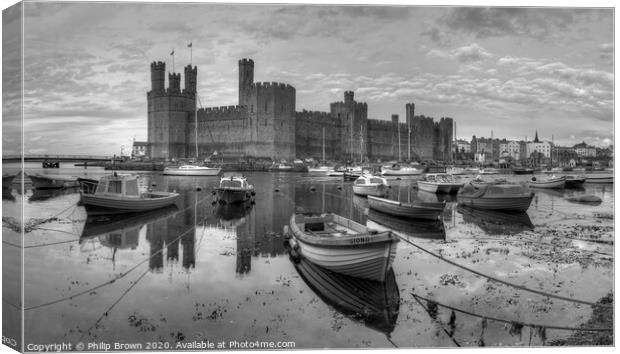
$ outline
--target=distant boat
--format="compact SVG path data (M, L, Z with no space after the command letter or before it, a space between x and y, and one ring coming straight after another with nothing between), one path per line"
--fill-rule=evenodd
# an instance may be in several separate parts
M368 198L369 208L391 215L416 219L437 220L443 213L446 203L421 202L417 201L409 203L404 203L384 198L375 197L369 195Z
M400 295L398 285L396 281L394 271L390 269L385 277L385 281L381 282L357 278L336 273L315 264L302 257L298 262L293 263L300 276L319 298L339 312L357 322L361 322L368 327L388 335L393 332L397 321L400 304Z
M575 175L566 175L565 186L565 188L578 188L583 187L584 183L586 182L586 178L585 176Z
M284 227L284 237L290 237L289 244L304 257L313 263L334 272L365 279L380 281L384 281L391 267L396 254L397 243L400 239L390 231L380 233L354 221L331 213L317 215L294 214L291 218L289 226Z
M532 174L534 173L534 169L530 168L516 168L512 171L517 175Z
M42 167L45 168L59 168L60 166L60 162L58 161L52 161L46 160L42 162Z
M564 169L560 167L553 167L555 168L551 168L541 171L545 174L559 174L565 171L564 170Z
M421 175L424 171L423 169L419 169L414 167L402 166L396 164L391 165L393 166L381 166L381 175L386 176L406 176Z
M254 193L254 187L249 184L246 177L238 175L232 175L228 176L223 176L220 180L220 185L215 189L219 201L226 203L239 203L250 199Z
M210 167L206 166L188 165L182 165L178 167L165 167L163 173L164 175L183 176L215 176L219 174L221 170L221 168Z
M484 175L499 174L500 172L501 171L495 168L486 167L488 168L480 168L478 172L480 174Z
M586 183L613 183L614 177L613 173L591 173L586 175Z
M384 196L388 193L388 186L387 182L384 178L372 175L363 175L356 179L353 185L353 190L354 194L361 195Z
M318 166L316 167L308 168L308 172L314 174L324 174L326 175L333 169L329 166Z
M547 188L551 189L558 188L564 188L565 184L566 178L565 176L558 177L554 176L544 178L540 178L532 177L532 179L528 181L529 188Z
M463 175L468 174L468 172L465 168L452 166L450 166L446 168L446 172L447 174L456 175Z
M496 185L490 185L477 188L472 185L465 186L457 195L457 201L458 205L462 205L477 209L490 210L499 210L525 212L529 207L535 194L519 185L513 184L498 184Z
M374 210L370 210L368 214L367 227L373 228L380 231L382 227L386 227L394 231L403 233L409 236L424 239L445 240L446 234L443 221L438 219L434 220L414 219L398 217L390 215Z
M276 164L275 163L270 167L270 171L291 171L293 168L294 167L290 165L283 162L282 163Z
M433 193L443 193L452 194L457 192L465 183L455 181L455 178L450 175L446 174L427 174L423 180L418 180L417 185L419 190L425 191Z
M94 194L81 193L80 203L86 207L87 214L111 214L120 213L141 212L165 207L174 204L179 197L179 193L163 192L140 192L136 175L123 175L115 174L102 177L99 181L97 188Z
M44 174L37 174L33 175L28 175L33 184L36 189L67 188L80 186L77 180L77 177L73 176L54 175Z

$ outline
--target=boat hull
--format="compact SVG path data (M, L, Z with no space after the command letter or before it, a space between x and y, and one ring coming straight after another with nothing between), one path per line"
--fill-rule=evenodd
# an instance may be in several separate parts
M122 198L106 196L101 196L83 193L81 193L80 203L85 206L88 214L110 214L123 213L140 212L162 208L173 204L180 198L178 193L155 192L145 193L145 198Z
M530 188L547 188L551 189L560 188L564 188L566 180L565 178L558 178L560 179L556 179L547 181L528 181L528 184Z
M253 189L241 188L236 189L234 188L216 188L216 192L218 197L218 200L225 203L241 203L250 199L252 194Z
M461 194L457 195L457 204L476 209L489 210L496 210L520 212L525 212L529 207L533 198L533 194L532 192L529 196L501 197L478 197Z
M411 176L420 175L424 172L423 171L418 169L412 168L391 169L389 168L381 168L381 174L385 176Z
M586 178L584 177L579 177L577 178L567 178L565 182L565 188L579 188L583 186L586 181Z
M436 220L441 216L445 207L445 203L418 203L414 204L402 203L383 198L380 198L372 196L368 196L369 208L379 211L383 213L395 216L417 219Z
M613 174L598 174L600 175L594 174L590 174L592 175L586 175L586 183L613 183Z
M176 168L166 167L163 173L164 175L179 176L216 176L220 173L221 169L220 168L198 169L182 169Z
M354 194L358 195L373 196L377 196L381 197L387 195L388 187L382 184L380 185L353 185L353 190Z
M76 177L56 176L52 175L29 175L34 187L37 189L67 188L80 186Z
M464 185L460 184L455 184L439 183L423 181L417 181L418 189L424 191L435 193L439 193L452 194L457 193L459 189Z

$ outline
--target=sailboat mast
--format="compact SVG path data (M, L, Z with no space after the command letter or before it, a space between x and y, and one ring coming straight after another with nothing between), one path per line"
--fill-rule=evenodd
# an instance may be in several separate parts
M400 124L401 123L397 122L397 126L398 142L398 160L400 163L401 159L401 143L400 128Z
M360 165L363 161L363 136L362 127L360 124Z
M352 163L353 161L353 117L351 120L350 137L350 156Z
M195 149L196 163L198 160L198 131L197 112L197 98L195 101L195 107L194 111L195 111L194 117L195 129ZM197 97L197 92L196 95Z
M322 130L322 162L325 163L325 127L323 127Z

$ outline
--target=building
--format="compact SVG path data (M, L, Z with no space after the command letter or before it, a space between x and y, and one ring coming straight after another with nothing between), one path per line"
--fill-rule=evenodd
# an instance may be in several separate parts
M196 104L197 67L185 66L185 86L181 90L181 73L168 73L168 85L165 89L165 62L155 62L151 64L151 90L147 93L148 109L148 156L154 159L166 160L184 158L197 158L201 160L214 155L224 159L252 158L256 159L287 160L312 157L316 159L323 159L323 150L327 160L343 161L390 160L397 159L408 160L451 160L453 118L443 117L436 123L431 117L415 116L415 104L406 103L406 122L401 124L398 115L392 115L391 120L368 119L368 103L355 101L354 91L344 91L344 100L331 103L329 112L309 111L296 112L296 89L289 84L272 82L254 82L254 63L252 59L239 59L238 105L211 107L197 109Z
M594 146L587 145L585 142L581 142L583 143L576 144L573 148L577 155L581 158L595 157L597 156L596 149Z
M143 158L147 156L148 150L148 146L149 146L148 142L134 141L133 141L131 157L132 159L139 158Z

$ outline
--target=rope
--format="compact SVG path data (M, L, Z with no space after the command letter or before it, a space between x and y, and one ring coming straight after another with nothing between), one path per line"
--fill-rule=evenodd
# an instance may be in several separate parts
M576 299L548 293L538 290L511 283L501 279L488 275L467 267L445 258L422 247L401 236L396 234L399 238L424 252L445 262L490 280L522 290L534 293L540 295L558 299L570 302L579 303L589 305L594 307L613 308L613 305L602 304L598 304L584 300Z
M524 322L507 320L483 315L476 314L471 312L447 305L438 302L421 296L413 292L409 293L419 302L419 298L420 299L431 302L451 310L459 312L476 317L504 323L512 324L516 323L524 326L535 327L542 327L550 329L562 330L579 331L599 332L608 331L613 331L613 328L596 328L572 327L549 325L545 325L529 323Z
M575 247L570 247L559 245L555 245L551 243L541 242L542 241L529 240L507 239L486 237L478 238L474 237L464 238L459 237L458 240L468 240L485 241L489 240L493 241L506 242L510 243L514 242L529 243L548 246L565 248L570 249ZM581 249L577 249L581 252L593 253L605 256L613 256L613 254L610 254L593 250ZM580 240L579 238L574 240Z
M449 333L445 328L440 320L436 319L435 319L439 324L441 328L452 340L457 347L461 347L461 346L456 340L454 337L454 335ZM429 316L429 317L433 318L430 313L430 310L423 304L414 296L414 298L422 308L426 311Z

